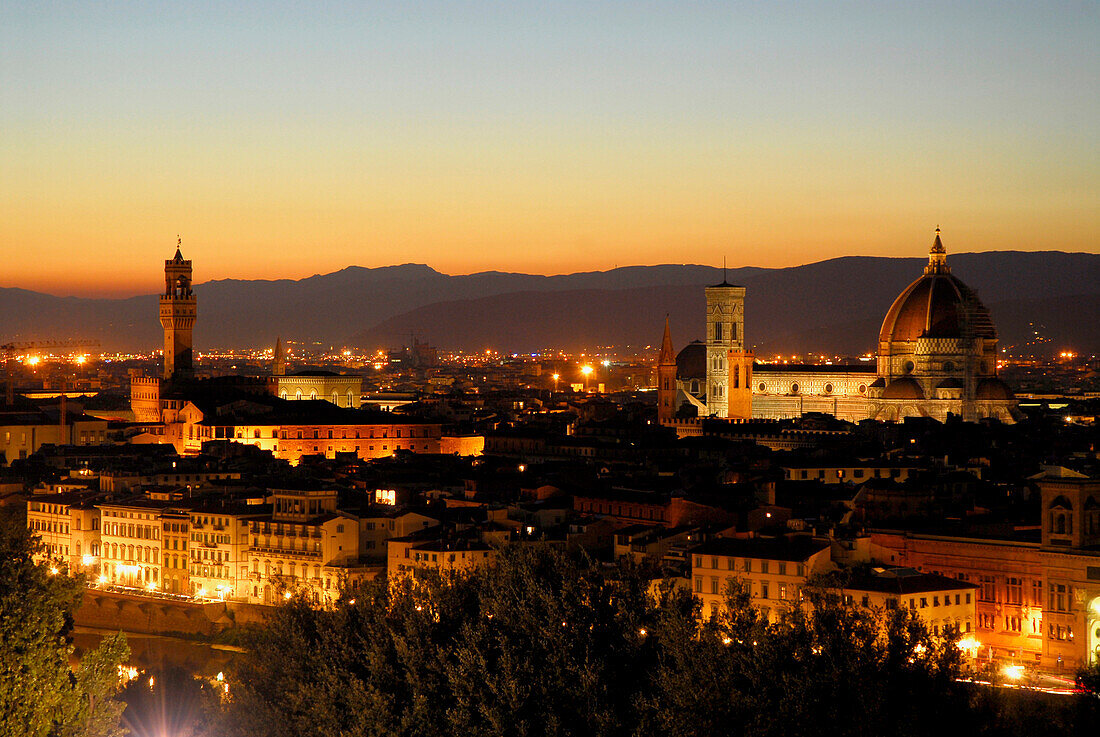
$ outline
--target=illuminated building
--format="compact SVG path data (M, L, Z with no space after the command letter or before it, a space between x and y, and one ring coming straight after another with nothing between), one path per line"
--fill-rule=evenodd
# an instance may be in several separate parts
M192 347L192 332L197 314L197 303L192 287L192 262L183 258L178 246L174 258L165 261L165 291L159 301L160 321L164 331L164 360L163 379L169 382L177 378L189 378L193 372Z
M478 539L453 539L449 540L425 539L416 535L412 535L400 538L392 538L387 541L387 575L392 578L404 575L412 575L418 570L435 570L440 571L468 569L491 563L496 558L496 549L489 544Z
M855 422L868 418L895 422L906 417L929 417L942 421L952 414L970 422L991 417L1007 423L1015 422L1016 396L996 375L997 336L990 314L974 291L951 273L938 228L923 274L902 291L886 312L879 335L877 364L847 366L752 363L752 355L743 349L743 312L744 288L724 284L707 288L706 343L692 342L676 355L676 394L658 383L659 418L662 424L680 427L682 435L699 433L693 417L780 419L799 417L812 411ZM673 409L670 415L664 404L671 401ZM752 402L749 411L739 401ZM662 362L669 363L662 349Z
M945 575L977 585L975 638L983 644L978 656L1071 670L1100 659L1100 501L1100 480L1060 468L1051 468L1038 480L1042 497L1041 538L1034 540L1019 536L984 537L914 532L872 531L872 554L877 560Z
M59 423L56 415L52 416L36 407L17 407L0 414L0 453L8 462L26 458L35 453L44 445L90 445L106 443L108 424L106 420L66 411L66 422L64 426Z
M80 572L95 573L98 569L100 550L100 513L93 503L96 494L92 492L69 492L35 497L27 501L27 527L34 532L44 547L36 556L37 561L47 560L66 565L70 572Z
M342 583L356 576L367 575L367 567L359 565L359 522L354 516L337 510L337 494L335 490L316 488L272 489L273 507L270 515L256 516L250 520L245 537L249 542L248 599L254 603L274 604L287 593L305 595L315 601L330 601L338 597Z
M262 507L244 504L209 503L188 508L190 530L188 578L192 595L203 598L242 599L246 597L249 583L248 566L250 546L249 529L250 521L264 514Z
M183 594L191 593L189 572L190 529L191 514L185 509L166 508L161 512L160 519L162 530L162 565L161 584L163 591L168 593Z
M692 592L702 603L703 616L713 616L723 608L731 584L743 586L753 605L769 622L778 619L778 608L793 606L801 601L801 590L810 576L834 569L830 554L831 544L827 541L801 535L780 538L756 538L742 539L720 538L709 541L691 551Z
M101 571L107 583L141 589L159 589L161 582L161 531L160 514L165 504L140 498L111 502L102 502L97 505L100 511Z
M362 377L357 375L347 375L318 370L301 372L291 375L275 375L271 377L274 394L283 400L322 400L330 402L338 407L359 408L361 403L362 389Z

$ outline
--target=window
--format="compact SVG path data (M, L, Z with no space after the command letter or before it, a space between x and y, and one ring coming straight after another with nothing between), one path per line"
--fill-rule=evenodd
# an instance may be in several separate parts
M1006 604L1021 605L1023 601L1022 579L1017 577L1006 577Z
M761 591L761 598L768 599L769 597L769 585L767 581L763 581L760 585Z
M702 577L696 576L694 579L694 591L697 593L702 593L702 589L703 583Z
M979 601L984 601L991 602L995 601L995 580L993 576L980 576L980 589L978 595Z

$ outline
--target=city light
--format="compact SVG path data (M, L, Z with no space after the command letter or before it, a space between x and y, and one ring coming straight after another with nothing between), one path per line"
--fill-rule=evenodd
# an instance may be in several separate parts
M30 356L25 359L24 363L29 366L34 367L38 365L41 361L40 357L36 356Z
M96 557L90 554L83 554L82 557L82 564L85 566L90 566L95 563Z
M1021 665L1007 665L1002 668L1001 674L1010 680L1016 681L1022 678L1024 674L1024 667Z
M977 651L981 646L981 642L972 637L967 637L962 639L961 639L956 643L958 648L968 653L969 657L976 657Z

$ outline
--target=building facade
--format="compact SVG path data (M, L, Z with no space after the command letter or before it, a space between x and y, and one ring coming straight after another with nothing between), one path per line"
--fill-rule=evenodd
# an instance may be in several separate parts
M951 414L969 421L991 418L1014 423L1017 403L1013 392L997 376L997 334L990 314L972 289L952 274L938 228L923 273L902 291L887 310L879 333L877 362L849 366L756 364L744 347L743 305L746 289L725 284L707 288L706 341L688 344L676 357L676 392L674 398L658 383L659 420L665 425L677 425L682 417L789 419L813 412L830 414L853 423L865 419L896 421L909 417L929 417L944 421ZM668 399L672 409L663 407Z

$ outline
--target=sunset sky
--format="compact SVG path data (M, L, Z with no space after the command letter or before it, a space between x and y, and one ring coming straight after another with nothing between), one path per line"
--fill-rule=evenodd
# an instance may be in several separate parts
M0 284L63 294L124 295L155 292L179 233L198 282L223 278L296 278L346 267L418 262L448 273L496 270L559 273L656 262L786 266L843 255L923 256L938 223L949 251L1034 250L1100 251L1100 3L686 2L513 2L492 3L4 2L0 13Z

